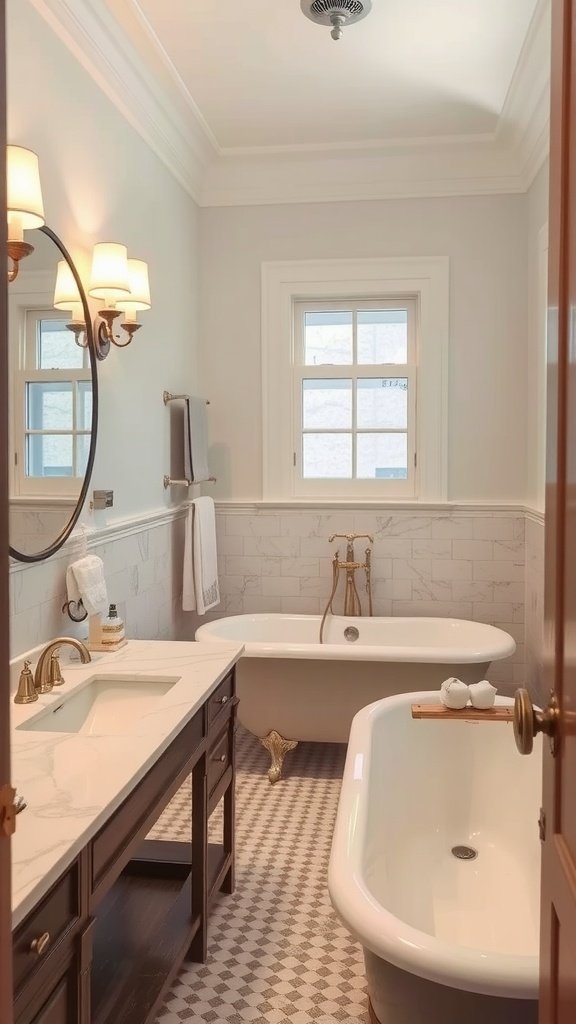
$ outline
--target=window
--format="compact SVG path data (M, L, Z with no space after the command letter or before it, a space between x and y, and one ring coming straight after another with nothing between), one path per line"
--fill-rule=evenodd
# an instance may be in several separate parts
M21 321L22 328L18 356L18 367L15 371L14 406L14 441L15 457L14 492L20 495L77 493L79 480L84 474L89 453L92 412L91 374L87 350L77 346L61 314L52 309L25 309Z
M345 482L372 487L376 496L414 494L415 450L416 343L415 335L416 309L414 299L399 300L294 302L294 357L293 362L295 429L294 465L296 490L301 493L328 494L341 493Z
M449 302L449 265L446 257L387 257L382 258L272 262L262 264L262 355L263 499L274 502L306 501L443 502L447 497L447 405Z

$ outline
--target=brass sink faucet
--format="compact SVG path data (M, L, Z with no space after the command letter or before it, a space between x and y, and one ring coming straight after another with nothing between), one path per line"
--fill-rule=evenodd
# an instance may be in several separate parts
M64 681L61 673L58 654L59 648L66 645L71 646L79 652L82 663L87 663L92 660L90 653L86 647L81 641L71 637L59 637L47 644L41 653L36 668L34 678L34 685L37 693L46 693L51 691L55 685L61 685Z

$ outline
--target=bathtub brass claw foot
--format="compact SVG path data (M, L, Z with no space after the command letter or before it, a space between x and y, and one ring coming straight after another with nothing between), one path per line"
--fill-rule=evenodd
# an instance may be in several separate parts
M268 771L268 777L271 784L275 783L280 779L285 755L292 750L298 745L298 741L285 739L277 731L273 730L265 737L261 738L261 742L271 756L271 765Z

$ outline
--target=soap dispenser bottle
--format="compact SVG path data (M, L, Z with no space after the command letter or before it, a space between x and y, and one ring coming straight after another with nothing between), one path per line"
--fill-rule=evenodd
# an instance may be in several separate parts
M125 634L124 623L118 614L116 604L110 604L108 614L102 621L101 630L101 637L103 648L112 649L123 644L125 640Z

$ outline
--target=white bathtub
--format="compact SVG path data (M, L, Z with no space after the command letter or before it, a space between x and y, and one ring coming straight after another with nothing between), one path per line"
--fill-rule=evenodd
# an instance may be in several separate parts
M537 824L541 790L541 748L527 758L516 753L511 724L412 720L410 704L437 701L430 692L393 696L363 709L353 720L329 868L329 886L332 903L343 922L364 947L373 1020L398 1024L517 1024L537 1024L540 852ZM476 860L457 860L450 851L459 844L479 851Z
M284 754L300 741L347 742L352 719L360 708L391 694L423 689L437 689L447 676L455 675L469 683L485 678L490 662L513 655L516 643L506 632L489 625L462 620L435 618L358 618L329 616L326 621L323 644L319 644L320 615L256 614L222 618L203 625L196 631L196 640L239 640L246 646L237 670L238 714L243 725L261 739L271 754L270 782L278 781ZM346 641L345 630L356 629L359 638Z

